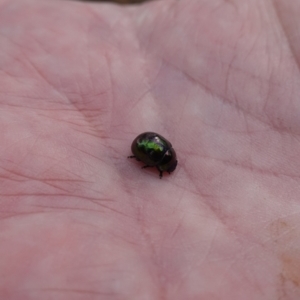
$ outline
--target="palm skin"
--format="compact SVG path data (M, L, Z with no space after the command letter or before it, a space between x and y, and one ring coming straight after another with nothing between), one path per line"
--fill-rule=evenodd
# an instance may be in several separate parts
M8 1L0 0L0 177L0 299L19 300L79 300L83 299L178 300L248 300L299 299L300 295L299 142L299 47L297 32L300 1L222 0L157 1L134 7L61 1ZM176 151L179 163L176 170L160 180L156 169L140 169L140 163L127 159L132 141L142 131L155 131L170 139Z

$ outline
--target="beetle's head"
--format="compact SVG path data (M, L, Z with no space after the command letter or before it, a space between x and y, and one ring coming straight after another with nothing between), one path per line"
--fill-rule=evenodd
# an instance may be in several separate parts
M165 154L163 158L160 162L158 166L158 169L162 171L165 171L169 173L173 172L176 169L177 165L177 159L176 154L173 148L170 148Z

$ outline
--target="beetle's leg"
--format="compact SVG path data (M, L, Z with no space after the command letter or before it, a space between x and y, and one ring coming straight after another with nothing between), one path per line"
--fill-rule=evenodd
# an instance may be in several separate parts
M137 161L140 161L140 159L139 159L135 156L128 156L128 158L136 158Z
M159 174L160 180L163 176L163 171L162 171L157 167L158 172L159 170Z
M151 167L153 166L146 165L142 167L142 169Z

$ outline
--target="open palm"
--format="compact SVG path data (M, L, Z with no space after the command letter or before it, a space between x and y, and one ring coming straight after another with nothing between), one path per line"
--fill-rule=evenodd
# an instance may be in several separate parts
M222 0L164 0L133 7L65 1L8 1L0 0L0 299L13 300L90 300L94 299L113 300L221 300L300 299L300 184L300 142L299 61L300 45L297 30L299 26L300 1ZM171 141L177 153L178 167L171 175L165 174L161 181L156 169L141 169L141 163L128 159L132 140L143 131L156 131Z

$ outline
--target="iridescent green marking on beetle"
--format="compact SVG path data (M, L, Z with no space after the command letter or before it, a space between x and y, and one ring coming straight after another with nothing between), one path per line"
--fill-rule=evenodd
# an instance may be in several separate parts
M164 149L164 147L160 145L155 142L148 141L146 140L142 140L141 142L137 142L138 148L142 148L143 147L146 149L153 149L155 151L163 151Z

